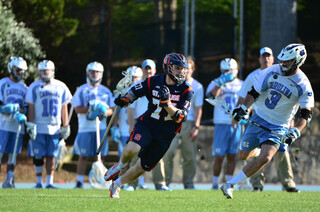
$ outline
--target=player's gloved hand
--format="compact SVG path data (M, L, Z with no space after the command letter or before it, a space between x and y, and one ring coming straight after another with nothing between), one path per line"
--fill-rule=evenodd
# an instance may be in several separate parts
M290 128L281 138L281 143L285 143L289 145L291 145L296 139L300 137L300 132L297 128L293 127L294 128Z
M232 118L237 121L240 122L240 120L245 120L247 119L249 114L248 110L245 105L239 105L239 106L233 109L232 114Z
M65 127L61 127L60 130L60 139L62 139L66 140L70 135L71 130L70 129L70 125L69 125Z
M121 142L120 137L121 136L119 128L116 126L114 126L110 129L112 140L116 142Z
M232 72L228 72L221 75L221 76L214 80L219 87L223 86L224 84L233 80L234 78L234 76Z
M168 87L166 85L162 85L160 88L158 95L159 93L160 102L159 106L162 107L166 107L171 103L170 98L170 91Z
M15 113L11 116L13 120L14 119L17 120L19 124L24 124L25 123L27 119L26 115L25 115L21 113L17 113L19 112Z
M27 128L27 132L31 140L35 140L36 139L37 131L37 125L31 122L27 122L26 124Z
M132 103L129 98L128 98L124 96L119 95L117 96L119 97L115 98L114 103L120 107L122 108L126 107L131 103Z
M92 120L91 121L96 119L97 116L100 116L100 112L98 111L90 111L92 112L88 112L86 116L88 120ZM100 120L100 117L99 118Z
M4 105L1 108L1 113L8 114L15 114L13 113L19 112L20 108L19 104L15 103L16 104L10 104L12 103Z

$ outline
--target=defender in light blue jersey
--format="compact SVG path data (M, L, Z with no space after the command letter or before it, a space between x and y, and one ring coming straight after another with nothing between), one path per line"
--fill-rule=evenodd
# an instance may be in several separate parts
M38 70L40 79L32 83L29 88L26 97L26 101L28 104L28 117L29 121L37 125L37 135L34 141L30 139L28 147L28 155L32 157L35 166L36 178L36 184L35 188L42 188L42 173L44 162L44 158L46 158L46 164L45 168L47 173L46 184L46 188L54 188L53 183L55 156L57 156L58 145L60 139L66 139L70 134L70 128L68 124L68 103L70 103L72 96L67 86L62 82L54 78L55 67L53 62L49 60L44 60L38 64Z

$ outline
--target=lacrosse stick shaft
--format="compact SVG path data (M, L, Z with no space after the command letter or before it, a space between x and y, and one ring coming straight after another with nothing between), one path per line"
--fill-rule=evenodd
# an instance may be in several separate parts
M115 117L119 108L119 106L117 105L111 117L106 130L100 144L99 148L97 149L96 154L99 154L105 141L108 134L108 132L109 132Z
M243 119L246 121L260 128L277 136L280 138L283 136L278 133L268 128L253 121L249 119ZM228 114L232 115L232 112L226 107L222 107L224 106L220 103L212 99L207 98L206 101L212 105L215 106L219 108L225 112L230 113Z
M96 117L96 139L97 145L99 148L100 144L100 122L99 117ZM100 151L97 155L97 160L100 161L101 161L101 155Z
M18 130L16 136L14 147L13 152L11 164L16 164L17 151L18 141L19 143L19 138L21 130L21 124L18 125Z
M69 113L68 120L68 124L69 124L74 110L74 106L72 103Z

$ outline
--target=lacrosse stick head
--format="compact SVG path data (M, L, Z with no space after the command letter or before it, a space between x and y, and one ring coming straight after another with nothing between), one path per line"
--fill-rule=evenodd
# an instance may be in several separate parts
M92 168L90 172L89 171L88 179L90 184L93 188L100 189L109 189L110 185L111 185L111 181L105 181L104 179L104 175L108 169L103 165L101 161L97 161L92 164Z
M123 71L122 74L124 76L118 83L116 87L116 90L114 90L114 94L115 96L119 94L123 95L129 87L131 85L132 81L132 72L130 71Z

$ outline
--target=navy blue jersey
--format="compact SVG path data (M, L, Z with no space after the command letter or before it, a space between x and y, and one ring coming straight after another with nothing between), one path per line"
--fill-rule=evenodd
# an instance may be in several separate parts
M166 74L161 74L148 78L144 81L132 87L131 90L137 98L139 97L146 96L149 102L147 111L143 114L141 118L150 120L158 126L153 126L159 128L159 133L168 133L172 135L176 134L180 130L182 123L176 123L171 117L165 109L159 106L160 100L158 93L161 85L165 85L169 88L170 92L170 97L172 105L179 109L184 110L187 115L190 108L190 104L193 93L192 87L185 81L179 85L167 85L165 81Z

